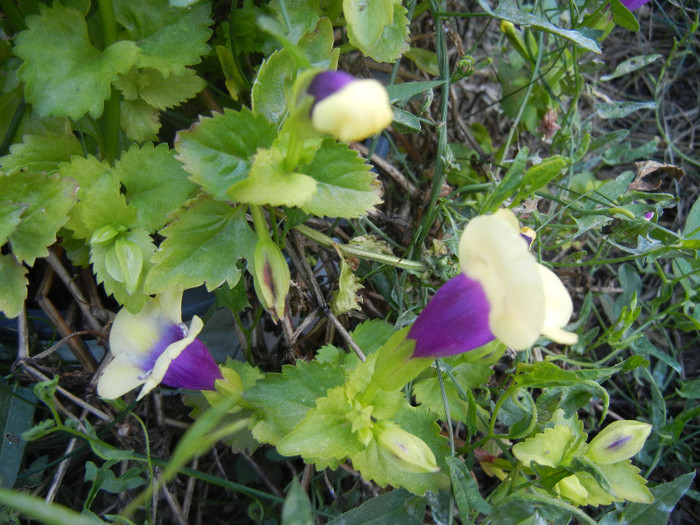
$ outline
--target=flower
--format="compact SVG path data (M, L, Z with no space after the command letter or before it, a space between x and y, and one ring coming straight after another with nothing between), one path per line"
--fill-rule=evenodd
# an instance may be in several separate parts
M630 11L636 10L637 9L643 5L649 2L651 0L621 0L621 3Z
M99 396L110 399L116 398L143 384L138 397L140 399L161 382L171 387L198 390L213 390L215 380L223 377L218 366L204 344L196 338L203 326L202 320L194 315L189 328L181 321L181 312L182 291L165 292L150 300L136 315L123 308L119 311L112 325L109 341L114 360L107 365L98 381L97 389Z
M538 263L528 249L528 243L521 235L517 219L511 211L502 209L491 215L481 216L470 221L462 234L459 245L459 256L462 273L443 285L420 314L411 328L407 337L416 341L413 357L443 357L469 351L497 338L513 349L520 350L530 347L542 335L561 344L574 344L578 336L563 329L573 312L572 300L560 279L549 269Z
M388 93L381 83L373 79L359 80L346 72L328 71L316 74L307 91L316 99L311 111L312 126L318 131L332 135L343 141L359 141L379 132L391 124L393 115Z

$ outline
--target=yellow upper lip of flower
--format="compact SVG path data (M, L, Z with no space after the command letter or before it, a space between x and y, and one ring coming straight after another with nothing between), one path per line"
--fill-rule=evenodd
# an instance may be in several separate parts
M501 209L493 214L473 218L465 229L460 240L459 249L460 264L465 275L481 284L490 306L489 323L493 335L516 350L528 348L542 335L563 344L574 344L577 340L577 335L563 330L573 312L573 304L571 298L563 284L551 270L538 263L528 249L527 244L521 237L519 222L511 210Z

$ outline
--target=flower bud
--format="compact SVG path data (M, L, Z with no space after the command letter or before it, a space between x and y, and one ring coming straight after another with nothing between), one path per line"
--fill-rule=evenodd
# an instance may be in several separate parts
M256 293L263 306L270 314L275 322L284 315L286 300L290 285L290 272L287 262L278 245L269 239L259 239L255 249L254 262L254 281Z
M409 472L424 473L435 472L439 470L433 452L423 440L401 428L397 425L388 421L381 421L374 424L374 434L378 443L380 452L384 452L386 457L400 468Z
M554 490L561 496L579 506L586 504L588 496L588 492L575 475L571 475L562 479L554 486Z
M344 72L327 71L317 74L307 90L316 100L311 111L312 125L317 131L330 134L343 141L359 141L379 132L391 124L393 115L388 93L381 83L373 79L359 80Z
M143 254L140 247L135 242L118 238L106 255L105 265L110 276L119 282L124 283L127 294L133 294L137 288L140 279L143 266Z
M106 244L116 236L119 234L119 230L111 225L107 225L102 227L95 230L90 240L90 244Z
M590 443L586 456L592 461L600 465L605 465L619 462L632 457L641 450L652 429L652 425L633 420L622 420L613 422L601 431Z

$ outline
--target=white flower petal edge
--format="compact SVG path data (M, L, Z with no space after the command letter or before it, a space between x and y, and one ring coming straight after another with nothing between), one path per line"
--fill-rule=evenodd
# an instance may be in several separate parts
M99 379L97 387L97 391L99 396L106 399L115 399L123 395L144 383L144 380L139 377L143 375L143 371L138 365L133 363L128 355L121 354L117 356L107 365Z
M502 209L491 215L480 216L471 220L463 232L459 246L459 257L462 270L468 277L477 281L483 288L490 305L489 324L493 335L517 351L530 347L542 335L562 344L574 344L577 340L577 335L561 329L567 323L573 311L572 301L563 284L553 272L537 262L519 233L520 227L517 218L510 210Z
M390 104L388 93L381 83L373 79L364 79L351 82L341 89L317 102L312 111L312 124L317 130L334 136L344 141L359 141L379 132L391 124L393 117L393 111Z
M197 316L193 316L188 332L185 338L169 345L161 355L157 359L152 372L146 378L145 383L137 399L142 398L162 381L172 361L178 357L194 340L203 328L203 321Z

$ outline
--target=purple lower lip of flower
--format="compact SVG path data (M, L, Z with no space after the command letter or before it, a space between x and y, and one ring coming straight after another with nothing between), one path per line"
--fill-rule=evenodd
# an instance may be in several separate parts
M172 361L161 383L168 386L193 390L215 390L215 380L223 377L217 364L204 344L197 339L192 342L179 356Z
M649 2L651 0L621 0L622 4L630 11L632 11L637 9L643 5Z
M479 347L495 339L489 327L489 315L490 307L486 296L480 284L461 273L444 284L432 298L416 320L409 332L407 337L416 341L413 357L444 357L466 352Z
M352 82L356 81L355 77L347 73L340 71L325 71L316 75L309 86L307 91L315 98L317 102L333 94Z

